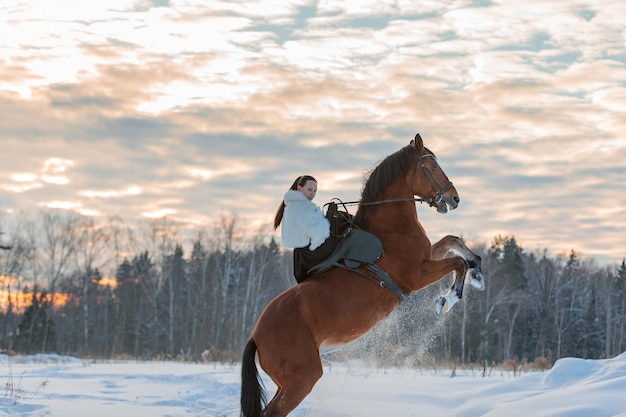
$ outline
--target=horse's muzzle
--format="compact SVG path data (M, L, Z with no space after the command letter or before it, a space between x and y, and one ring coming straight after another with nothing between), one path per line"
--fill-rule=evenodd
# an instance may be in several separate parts
M438 212L443 214L448 212L448 210L453 210L457 208L460 201L460 199L457 193L453 192L454 193L446 193L436 205Z

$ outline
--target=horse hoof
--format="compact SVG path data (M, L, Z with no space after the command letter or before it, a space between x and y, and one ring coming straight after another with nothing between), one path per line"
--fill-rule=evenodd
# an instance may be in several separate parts
M484 276L480 270L473 270L471 271L470 280L470 285L474 288L482 292L485 288Z
M436 314L439 315L443 312L448 313L452 308L460 299L460 297L456 291L451 291L451 292L440 298L438 302L436 303L435 308Z
M435 307L435 311L436 315L441 315L442 312L446 306L447 302L445 297L442 297L436 302Z

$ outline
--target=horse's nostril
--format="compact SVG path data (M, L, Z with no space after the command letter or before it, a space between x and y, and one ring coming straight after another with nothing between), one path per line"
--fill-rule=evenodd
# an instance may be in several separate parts
M460 199L458 195L454 195L456 196L453 196L453 200L457 203L459 203Z

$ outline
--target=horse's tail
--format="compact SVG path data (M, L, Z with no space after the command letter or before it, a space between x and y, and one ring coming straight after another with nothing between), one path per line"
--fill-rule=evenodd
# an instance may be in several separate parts
M261 417L262 405L265 401L265 396L263 388L255 362L255 358L257 347L255 341L251 338L245 347L242 359L242 377L241 400L241 417Z

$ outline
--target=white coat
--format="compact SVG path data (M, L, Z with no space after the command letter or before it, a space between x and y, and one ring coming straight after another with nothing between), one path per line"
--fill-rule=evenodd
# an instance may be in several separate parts
M294 190L288 190L284 196L285 208L282 221L281 234L281 242L284 247L297 248L301 248L309 246L309 250L314 250L320 246L330 235L330 223L324 216L320 208L311 201L306 198L300 191Z

